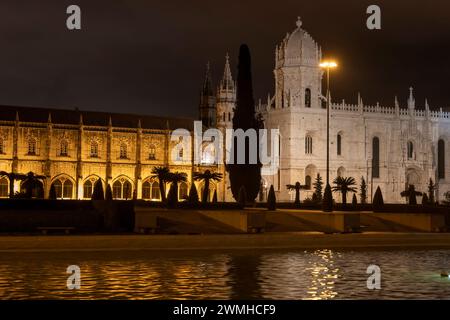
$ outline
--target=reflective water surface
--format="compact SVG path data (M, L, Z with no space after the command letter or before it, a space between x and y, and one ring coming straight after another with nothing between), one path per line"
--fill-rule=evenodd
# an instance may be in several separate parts
M0 299L7 299L401 299L405 298L426 299L450 299L450 279L439 277L442 270L450 271L450 250L423 251L419 250L353 251L320 250L310 251L255 250L251 251L237 250L220 252L204 251L186 251L156 252L149 251L129 252L67 253L1 253L0 258ZM380 265L382 273L382 289L378 291L368 290L366 268L372 264ZM66 286L68 275L65 271L69 265L78 265L81 269L81 289L69 291Z

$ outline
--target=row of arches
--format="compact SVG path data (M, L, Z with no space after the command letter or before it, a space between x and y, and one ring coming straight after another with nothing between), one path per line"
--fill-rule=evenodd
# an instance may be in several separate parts
M76 199L76 184L73 179L66 176L60 176L53 179L51 183L55 191L57 199ZM112 186L112 190L113 198L123 200L132 199L134 190L131 180L125 177L121 177L113 181ZM147 178L142 184L142 194L141 198L145 200L161 201L160 185L157 179ZM83 182L82 189L82 194L79 198L87 199L91 199L94 189L94 185L100 178L96 176L91 176ZM7 177L0 177L0 198L7 198L9 195L9 181ZM178 194L179 200L184 200L188 198L190 185L185 182L180 182L178 185ZM217 187L214 183L210 182L210 193L211 201L214 191ZM202 194L204 187L203 183L200 183L198 193ZM43 194L43 187L42 183L38 186L39 192ZM169 187L169 183L165 187L166 194L168 193ZM105 184L102 178L103 185Z

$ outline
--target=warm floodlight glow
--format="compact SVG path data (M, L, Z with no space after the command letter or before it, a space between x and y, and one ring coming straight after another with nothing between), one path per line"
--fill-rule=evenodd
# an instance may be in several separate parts
M319 64L321 65L318 65L322 68L336 68L338 66L336 62L334 61L325 61Z

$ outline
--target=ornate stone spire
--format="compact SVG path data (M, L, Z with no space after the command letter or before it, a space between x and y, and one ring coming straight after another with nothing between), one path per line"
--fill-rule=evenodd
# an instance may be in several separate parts
M213 94L213 90L211 76L210 67L210 63L208 62L206 66L205 78L204 81L202 89L202 94L205 96L212 96Z
M415 101L413 93L413 87L410 87L410 94L408 100L408 108L410 108L414 109L415 107Z
M298 16L297 19L296 24L297 28L301 28L302 24L302 21L300 16Z
M229 60L229 56L227 52L225 59L226 58L225 64L223 77L220 84L220 89L225 90L234 90L234 82L232 77L230 65Z

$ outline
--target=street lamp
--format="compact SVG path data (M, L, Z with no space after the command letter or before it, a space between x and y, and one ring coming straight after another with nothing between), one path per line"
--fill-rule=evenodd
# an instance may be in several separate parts
M327 151L326 170L326 184L329 185L329 124L330 102L330 70L335 68L339 65L334 61L322 61L319 66L327 71L327 105L327 119L326 123L327 129Z

